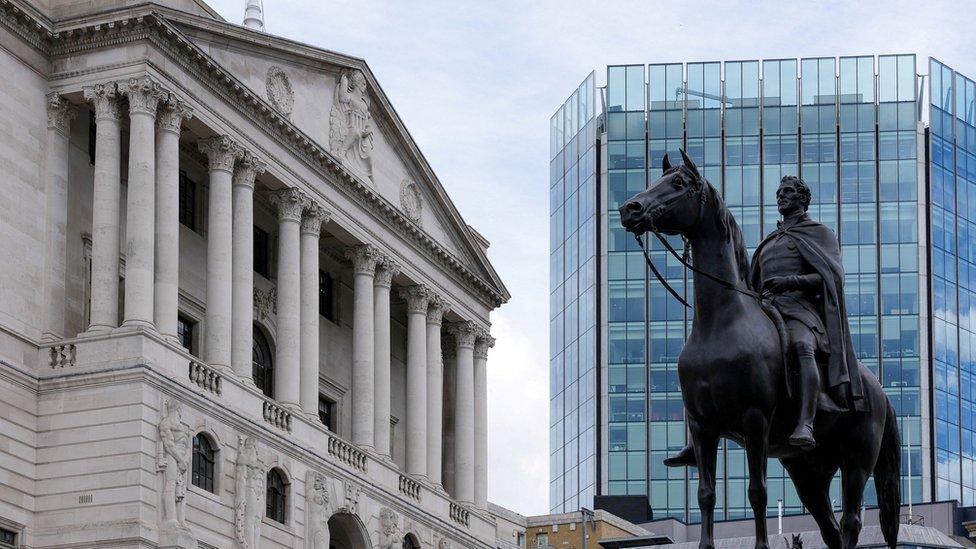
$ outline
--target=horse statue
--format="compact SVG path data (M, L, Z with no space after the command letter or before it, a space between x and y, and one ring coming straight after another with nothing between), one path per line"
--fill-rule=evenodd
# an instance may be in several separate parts
M676 366L695 460L699 474L698 501L702 519L699 549L713 549L717 446L721 437L733 440L745 448L749 474L748 497L755 517L755 549L767 549L767 457L778 457L791 478L803 504L817 522L824 542L831 549L854 549L861 529L860 511L864 489L870 474L874 473L883 535L889 548L896 548L900 505L900 443L895 412L875 375L860 363L850 366L852 375L860 375L864 411L817 412L813 426L816 446L798 447L789 440L799 414L797 398L790 396L786 341L756 290L748 286L748 260L740 229L715 188L701 176L693 161L681 150L682 164L672 167L666 155L663 162L663 176L619 207L623 228L639 237L648 232L682 236L690 246L694 288L694 319ZM838 526L829 495L829 484L839 468L842 482L842 518Z

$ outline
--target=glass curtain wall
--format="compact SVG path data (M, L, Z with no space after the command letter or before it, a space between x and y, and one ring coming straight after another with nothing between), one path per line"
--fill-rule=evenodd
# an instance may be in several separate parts
M596 475L596 271L596 204L596 180L597 162L594 73L591 73L550 120L550 399L550 505L554 511L577 508L581 505L592 505Z
M813 201L809 210L810 215L837 232L837 109L836 70L834 58L801 59L801 176L813 193Z

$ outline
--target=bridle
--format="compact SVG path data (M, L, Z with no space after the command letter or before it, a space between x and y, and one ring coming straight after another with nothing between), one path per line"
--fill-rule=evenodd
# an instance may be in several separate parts
M762 297L757 293L747 289L743 289L734 284L695 267L690 261L690 242L682 234L683 251L680 255L660 233L659 229L655 226L654 221L673 209L687 198L697 196L699 205L696 222L702 218L707 197L704 191L706 182L698 175L694 184L694 193L686 191L675 197L655 207L647 214L648 218L647 223L648 229L661 243L669 253L688 269L709 279L726 288L761 301ZM694 309L666 280L654 265L640 235L634 233L648 266L652 272L670 294L684 306L690 309ZM681 166L673 168L680 171Z

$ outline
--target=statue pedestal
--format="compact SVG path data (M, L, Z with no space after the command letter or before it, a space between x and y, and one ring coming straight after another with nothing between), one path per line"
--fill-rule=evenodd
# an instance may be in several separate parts
M186 528L167 530L160 533L158 549L198 549L197 540L190 530Z

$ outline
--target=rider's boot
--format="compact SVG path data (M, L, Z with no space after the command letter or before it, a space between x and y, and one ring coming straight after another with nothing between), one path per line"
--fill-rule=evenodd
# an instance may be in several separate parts
M668 467L680 467L689 466L693 467L697 466L696 458L693 446L689 444L682 449L679 453L664 460L664 465Z
M798 343L796 347L799 370L799 380L800 406L797 426L789 438L789 445L806 448L810 448L816 445L813 429L813 425L817 407L820 387L819 372L815 357L813 345Z

